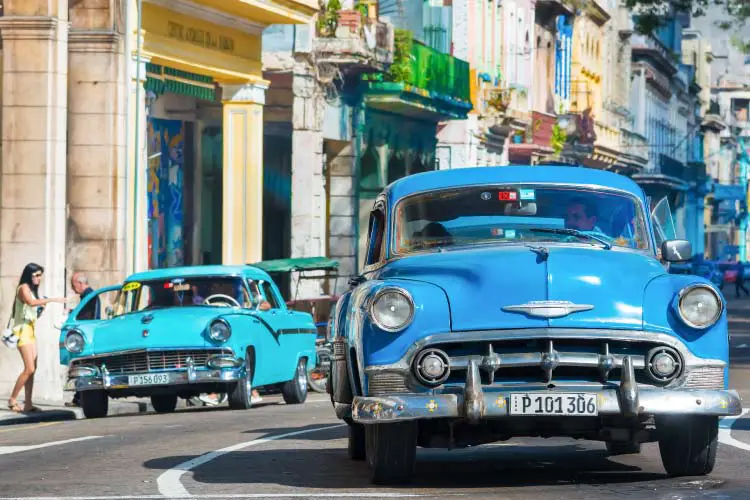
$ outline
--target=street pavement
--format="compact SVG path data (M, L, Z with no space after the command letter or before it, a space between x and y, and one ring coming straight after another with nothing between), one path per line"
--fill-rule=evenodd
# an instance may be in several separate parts
M715 473L701 478L668 478L664 473L656 444L647 444L640 455L609 457L602 443L564 439L521 439L463 450L419 450L415 481L407 487L380 487L369 484L366 464L347 459L345 429L335 418L326 395L311 393L305 405L284 405L277 396L265 396L264 401L248 411L232 411L227 408L187 408L166 416L152 413L114 416L106 419L41 422L0 426L0 498L32 498L107 499L184 497L205 498L439 498L468 497L473 500L496 499L599 499L603 498L698 499L750 499L750 481L746 466L750 457L750 412L738 419L724 419ZM750 402L750 299L729 300L733 368L730 383Z

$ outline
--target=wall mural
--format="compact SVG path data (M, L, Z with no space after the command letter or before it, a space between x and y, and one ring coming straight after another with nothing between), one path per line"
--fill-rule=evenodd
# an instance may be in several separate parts
M182 121L148 118L148 209L149 231L148 239L149 255L149 268L171 267L184 265L183 219L184 215L183 198L184 183L183 179L184 159L184 126Z

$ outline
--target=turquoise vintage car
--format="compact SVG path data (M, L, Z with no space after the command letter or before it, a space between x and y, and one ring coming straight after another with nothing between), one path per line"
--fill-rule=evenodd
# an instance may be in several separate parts
M203 393L227 393L231 409L248 409L252 406L251 395L253 387L280 386L286 403L297 404L306 401L308 375L315 362L316 327L310 314L288 310L276 285L266 272L252 266L194 266L147 271L130 276L120 287L107 287L90 294L74 309L60 331L60 360L69 367L66 390L80 392L81 405L86 418L106 417L109 398L130 397L150 397L154 409L161 413L174 411L178 397L187 399ZM94 319L80 319L81 312L91 302L119 288L112 306L99 305Z

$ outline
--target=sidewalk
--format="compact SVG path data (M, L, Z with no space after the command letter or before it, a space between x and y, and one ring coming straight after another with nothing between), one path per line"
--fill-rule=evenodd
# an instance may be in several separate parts
M81 407L66 407L59 403L40 401L34 403L42 412L25 414L9 411L6 399L0 399L0 426L30 423L85 419ZM134 414L144 413L154 411L148 399L126 398L124 399L110 399L108 416ZM19 399L19 406L23 406L23 402Z

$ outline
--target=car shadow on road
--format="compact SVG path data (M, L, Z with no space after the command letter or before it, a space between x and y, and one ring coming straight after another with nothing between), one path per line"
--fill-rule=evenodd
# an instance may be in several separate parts
M414 481L406 488L436 488L440 489L461 488L545 486L567 484L602 485L644 483L668 478L665 474L644 471L639 467L617 461L619 457L612 457L605 452L576 444L547 446L511 445L506 444L450 451L419 449ZM349 460L345 448L313 445L312 449L301 443L292 448L281 439L276 446L265 444L261 447L245 449L220 456L192 471L192 481L215 485L246 484L264 484L303 488L318 488L332 490L383 488L371 485L365 462ZM332 428L331 430L289 437L295 441L308 440L325 441L343 438L344 428ZM196 457L190 456L157 458L143 463L148 468L165 470ZM284 429L264 429L275 435L283 433Z

